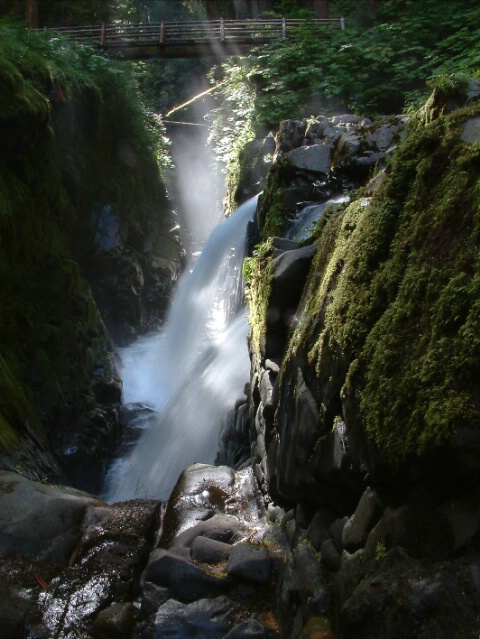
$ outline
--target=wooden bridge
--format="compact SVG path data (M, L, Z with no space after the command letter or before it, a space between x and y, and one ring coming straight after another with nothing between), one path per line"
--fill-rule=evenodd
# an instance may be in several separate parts
M52 30L52 34L58 33L66 36L74 42L90 45L115 56L133 60L156 58L182 58L232 56L246 54L253 48L290 36L306 22L302 20L279 18L273 19L197 21L145 23L123 25L119 24L56 28ZM314 29L329 27L345 29L345 18L338 19L312 19L307 24Z

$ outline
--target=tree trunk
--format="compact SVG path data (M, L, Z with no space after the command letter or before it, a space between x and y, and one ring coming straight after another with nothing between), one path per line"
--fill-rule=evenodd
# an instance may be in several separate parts
M328 0L314 0L314 5L315 17L321 19L329 19Z
M37 0L26 0L26 6L25 13L27 25L31 29L38 28L38 5Z
M369 8L370 12L374 13L379 9L380 5L380 0L369 0Z
M215 0L206 0L206 6L207 20L215 20L217 19L217 15L215 3Z

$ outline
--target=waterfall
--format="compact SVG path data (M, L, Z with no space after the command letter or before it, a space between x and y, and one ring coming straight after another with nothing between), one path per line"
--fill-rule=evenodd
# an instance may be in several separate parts
M146 337L120 352L122 363L121 375L124 381L124 403L142 403L154 410L140 439L128 455L115 461L107 474L103 498L111 502L139 497L166 498L184 468L194 462L213 463L218 447L218 438L222 420L241 394L249 376L250 364L246 342L248 324L242 302L243 293L241 267L245 253L247 224L254 218L257 200L256 196L243 205L230 217L214 229L192 269L186 272L180 280L165 327L161 333Z
M286 238L301 241L310 237L315 226L322 216L327 207L334 208L340 204L349 201L349 195L342 194L325 202L318 204L309 205L301 209L297 214L286 234Z

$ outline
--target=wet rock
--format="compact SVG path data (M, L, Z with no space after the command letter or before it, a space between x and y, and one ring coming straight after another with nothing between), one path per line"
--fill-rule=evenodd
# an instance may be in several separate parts
M226 597L219 597L214 599L201 599L189 604L184 604L174 600L170 600L160 607L154 619L145 630L134 634L134 639L185 639L185 637L193 637L197 639L222 639L231 628L233 624L235 609L234 603Z
M207 572L189 560L165 549L156 549L151 553L148 565L143 575L143 579L167 588L171 591L173 597L184 602L191 602L205 595L215 596L225 590L229 584L228 580L223 576L217 576Z
M287 158L295 168L307 170L316 173L328 174L331 168L332 162L332 149L333 145L330 143L318 144L296 148L287 153Z
M413 559L404 550L394 549L382 560L367 561L363 557L349 565L347 561L336 574L334 582L335 602L338 618L338 627L341 637L380 637L388 639L399 639L403 637L446 639L453 637L464 638L478 634L479 625L477 612L480 590L480 566L477 559L458 560L450 563L428 563Z
M316 550L320 550L322 543L326 540L330 538L329 528L335 519L335 516L333 512L327 509L321 509L316 512L306 532L307 537L312 545Z
M270 560L268 553L264 547L246 543L239 543L232 547L229 557L225 566L225 570L229 576L234 577L256 583L267 583L270 577Z
M191 527L174 537L171 543L171 547L191 547L197 537L202 536L214 540L230 544L243 539L247 536L249 530L247 526L235 517L227 515L213 515L212 517Z
M194 539L199 535L230 543L248 536L248 523L254 525L265 517L258 486L253 475L253 471L249 468L235 472L229 468L195 464L186 469L180 478L172 494L167 507L159 546L167 548L173 545L190 547Z
M67 563L81 535L81 527L87 506L101 503L96 498L76 490L63 487L45 485L31 481L15 473L0 471L0 555L16 553L28 556L36 556L46 560Z
M275 636L272 631L253 619L249 619L236 626L225 635L224 639L270 639Z
M328 594L322 579L319 561L314 549L308 544L300 543L295 549L285 563L284 567L280 573L277 596L277 611L282 630L282 636L301 639L304 627L309 618L325 615L328 607Z
M231 548L230 544L215 540L202 536L197 536L192 544L191 553L192 558L196 561L212 565L220 564L226 560L230 554Z
M346 523L342 533L342 545L347 551L352 552L364 546L367 539L368 534L378 519L380 514L380 501L376 493L369 487L367 487L353 515Z
M91 506L84 522L81 538L72 555L69 566L56 566L52 576L52 566L45 563L36 566L39 590L27 617L26 625L27 631L26 636L41 639L60 637L64 639L75 639L79 636L91 639L90 629L95 619L114 602L120 604L131 602L138 596L140 574L147 560L149 548L152 542L153 530L157 505L153 502L138 500L110 506L103 505L98 508ZM121 609L112 609L107 617L112 624L121 622L125 629L130 626L129 605Z
M172 596L172 594L168 587L159 586L151 582L147 581L144 582L142 587L141 610L141 615L145 619L155 614L161 605L167 602Z
M96 401L102 404L120 404L122 400L122 391L123 383L121 379L117 378L113 378L109 379L99 379L94 385L94 390Z
M320 550L321 555L321 559L324 564L329 570L333 572L337 571L340 567L341 561L341 556L339 551L336 547L332 539L330 538L322 542Z
M10 588L0 583L0 627L2 639L23 639L24 635L23 633L25 617L32 604L25 596L20 596L20 593L16 592L14 588Z
M92 627L92 633L95 639L130 639L135 623L135 615L136 609L130 601L126 603L114 603L97 615Z

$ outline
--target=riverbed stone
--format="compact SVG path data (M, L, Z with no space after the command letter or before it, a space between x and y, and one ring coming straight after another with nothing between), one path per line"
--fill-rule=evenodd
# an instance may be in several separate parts
M202 536L217 541L228 543L233 543L245 538L249 531L248 527L234 516L216 514L205 521L200 522L177 535L171 543L171 547L177 547L181 546L190 548L197 537Z
M145 581L150 581L158 585L169 588L176 599L185 602L191 602L205 595L216 596L227 588L229 584L228 578L211 574L205 571L198 565L183 557L164 549L156 549L151 553L148 565L144 572L143 577Z
M364 546L370 531L378 519L380 514L380 501L377 494L371 487L367 487L359 502L354 514L349 518L344 527L342 533L342 545L347 551L352 552Z
M135 615L136 609L130 601L123 603L113 603L107 608L101 611L97 616L92 626L92 633L95 639L130 639L135 623Z
M269 580L271 567L268 553L265 547L246 543L240 543L233 546L226 564L225 569L229 576L234 577L256 583L267 583Z
M235 612L235 605L228 597L223 596L213 599L203 598L191 603L185 604L171 599L158 609L153 625L153 633L148 635L149 639L153 636L157 639L184 639L189 636L198 639L222 639L232 626Z
M253 619L249 619L234 627L234 628L227 633L223 639L270 639L276 636L270 629Z
M0 556L15 553L63 563L67 563L80 538L83 519L88 506L102 503L94 497L74 489L59 486L47 485L31 481L16 473L0 471Z
M335 519L335 514L329 509L322 508L317 511L307 529L306 534L309 541L316 550L320 550L322 543L326 540L330 538L329 528Z
M231 545L202 536L197 536L192 544L191 551L192 558L196 561L212 565L219 564L227 560L231 550Z

